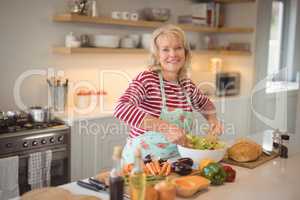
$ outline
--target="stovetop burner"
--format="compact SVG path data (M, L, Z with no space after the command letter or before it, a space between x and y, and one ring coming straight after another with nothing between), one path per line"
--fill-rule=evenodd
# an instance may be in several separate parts
M0 134L7 133L13 133L22 131L27 130L32 130L45 129L51 127L62 125L65 123L59 120L54 120L52 121L41 123L37 123L30 121L19 123L13 123L15 124L10 123L5 125L0 126Z

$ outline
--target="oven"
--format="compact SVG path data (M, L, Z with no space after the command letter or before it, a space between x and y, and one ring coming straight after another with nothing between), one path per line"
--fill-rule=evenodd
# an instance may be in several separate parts
M13 156L19 156L19 187L20 195L32 189L28 183L28 164L29 158L31 153L40 152L51 150L52 152L52 157L50 173L51 179L50 186L56 186L70 182L70 127L63 125L58 125L56 126L50 127L34 130L29 130L21 131L13 133L1 134L0 137L0 158L3 158Z

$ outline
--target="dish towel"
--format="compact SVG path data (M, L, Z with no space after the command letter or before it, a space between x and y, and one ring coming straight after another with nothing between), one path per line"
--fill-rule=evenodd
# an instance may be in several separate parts
M0 159L0 200L5 200L19 196L18 173L19 163L19 158L18 156L14 156L12 157L4 158Z
M51 170L52 152L51 150L48 150L44 152L39 152L33 153L29 155L28 164L28 184L31 185L31 189L35 189L50 186L51 177L50 172Z

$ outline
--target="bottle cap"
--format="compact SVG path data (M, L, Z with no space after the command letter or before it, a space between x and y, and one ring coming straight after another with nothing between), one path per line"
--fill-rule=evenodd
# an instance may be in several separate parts
M290 136L286 134L282 135L281 134L281 139L284 140L289 140Z
M116 160L121 159L122 155L122 147L120 146L115 146L113 150L113 157L112 155L113 160Z

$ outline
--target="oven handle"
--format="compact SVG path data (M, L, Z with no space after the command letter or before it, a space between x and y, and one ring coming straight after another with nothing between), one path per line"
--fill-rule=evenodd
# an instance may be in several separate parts
M59 148L52 150L52 154L55 153L63 151L66 151L67 150L66 147L61 147L63 148ZM29 155L31 154L27 154L19 156L19 159L29 158Z

